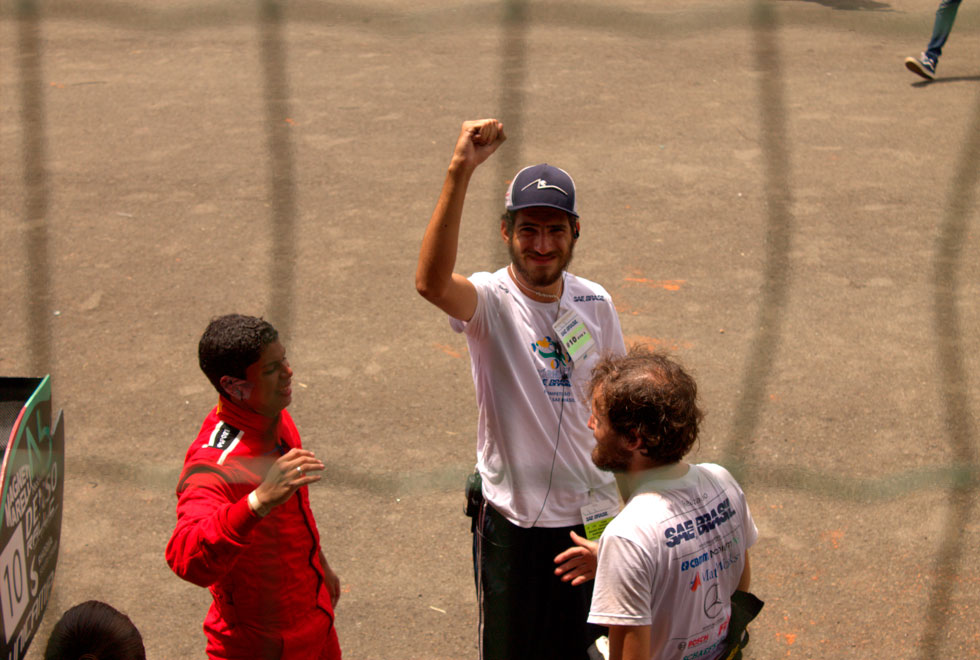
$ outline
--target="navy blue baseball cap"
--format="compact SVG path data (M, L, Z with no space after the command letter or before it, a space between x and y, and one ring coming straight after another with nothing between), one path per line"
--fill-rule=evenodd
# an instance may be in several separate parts
M575 185L570 175L562 169L544 163L527 167L518 172L512 181L505 195L505 202L507 211L515 211L526 208L540 206L556 208L578 218Z

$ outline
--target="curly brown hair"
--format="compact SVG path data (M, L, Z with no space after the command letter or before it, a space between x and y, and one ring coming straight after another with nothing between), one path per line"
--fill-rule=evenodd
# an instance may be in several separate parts
M641 439L643 445L640 452L660 466L680 461L690 450L697 438L703 413L697 404L697 387L693 378L677 363L664 354L655 352L641 346L634 346L622 357L604 357L594 368L589 387L590 397L599 394L596 405L608 418L611 428L621 437Z

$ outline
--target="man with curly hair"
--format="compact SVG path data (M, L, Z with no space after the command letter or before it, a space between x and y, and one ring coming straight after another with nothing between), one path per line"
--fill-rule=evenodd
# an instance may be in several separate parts
M609 660L712 660L727 656L732 597L736 590L747 591L750 579L748 548L756 541L757 531L741 488L727 470L715 464L689 464L683 460L697 439L702 418L695 381L679 364L660 354L633 347L626 356L606 358L595 367L591 381L592 415L589 424L596 440L591 459L599 469L625 474L630 497L622 512L606 527L598 544L598 563L589 622L609 627ZM591 576L581 570L564 578L580 582ZM579 551L596 550L595 545L581 539Z

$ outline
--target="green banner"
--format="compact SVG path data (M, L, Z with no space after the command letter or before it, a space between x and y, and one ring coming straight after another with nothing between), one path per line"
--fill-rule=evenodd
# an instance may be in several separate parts
M0 642L0 658L19 660L24 657L40 623L51 594L59 550L63 507L64 475L64 435L63 420L60 410L52 426L52 414L50 376L40 379L0 379L0 433L5 445L0 477L2 492L0 499L0 618L3 632Z

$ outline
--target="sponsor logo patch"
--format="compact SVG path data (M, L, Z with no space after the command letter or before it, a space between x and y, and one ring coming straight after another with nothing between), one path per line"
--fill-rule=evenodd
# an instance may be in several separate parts
M216 428L210 437L207 446L223 451L228 448L232 441L242 433L242 432L226 423L222 422Z

